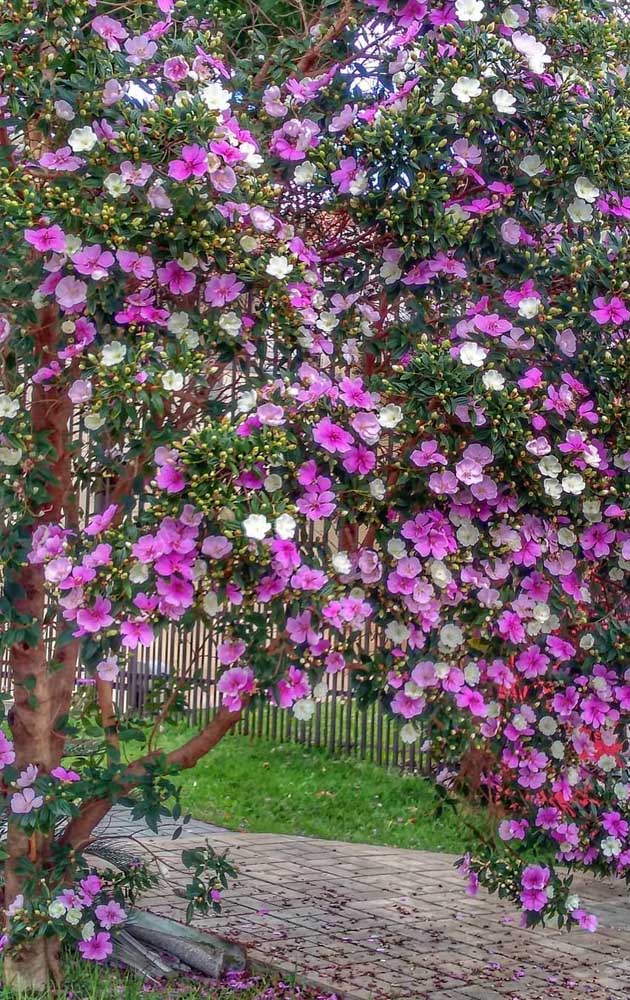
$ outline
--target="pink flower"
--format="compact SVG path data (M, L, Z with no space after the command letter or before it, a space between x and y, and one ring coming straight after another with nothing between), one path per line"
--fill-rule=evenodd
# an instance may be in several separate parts
M232 667L223 673L217 683L217 689L222 694L224 706L230 711L235 712L241 709L244 701L243 696L252 693L254 689L254 674L250 668Z
M32 787L26 787L20 792L13 793L11 800L11 811L15 814L27 814L36 809L39 809L44 803L44 798L36 793Z
M128 37L128 33L123 24L119 21L106 15L99 15L92 22L92 29L106 41L107 46L110 51L120 51L120 42Z
M186 481L184 476L180 469L170 465L164 465L159 468L156 478L157 485L168 493L177 493L184 489L186 485Z
M125 648L136 649L138 645L145 646L150 646L154 639L154 635L152 627L146 621L139 619L129 619L121 624L120 632L123 637L122 644Z
M331 421L329 417L325 417L316 424L313 429L313 438L322 448L332 453L344 454L349 451L353 443L353 437L349 432L344 430L341 426Z
M239 281L236 275L232 273L213 276L207 283L205 287L204 294L205 301L214 306L221 307L235 300L245 288L243 282Z
M157 273L160 285L167 285L171 293L177 295L182 295L187 294L195 287L196 281L196 276L191 272L186 270L175 260L170 260L164 267L158 268Z
M95 915L101 926L108 930L113 926L120 924L126 919L127 913L119 903L114 900L111 900L105 904L100 905L95 908Z
M163 68L164 77L172 82L179 82L187 77L190 68L186 60L180 56L176 56L165 60Z
M83 165L85 161L73 154L71 147L67 146L54 151L47 152L42 155L39 160L40 165L50 171L66 171L73 172L79 169Z
M143 62L152 59L157 50L157 44L151 40L149 34L143 34L138 36L126 39L124 47L127 53L127 59L130 64L135 65L139 65Z
M60 306L65 310L72 310L85 303L87 295L87 287L86 283L70 275L61 279L55 289L55 296Z
M0 769L15 762L15 753L13 745L9 740L4 733L0 732Z
M102 962L106 960L112 953L113 947L111 936L107 931L102 931L86 941L78 941L78 947L82 957L87 960Z
M594 914L590 914L585 911L580 909L572 911L571 916L577 921L580 928L590 933L594 933L597 929L598 925L598 919Z
M240 658L247 648L245 642L241 640L231 641L225 641L220 643L217 649L219 661L222 665L230 665Z
M70 770L66 770L63 766L59 766L51 770L51 775L62 782L72 783L80 780L80 776L77 772Z
M117 255L117 259L120 267L123 272L132 274L141 281L152 277L155 269L155 266L150 256L146 255L142 256L135 252L118 250Z
M95 281L107 276L109 268L114 264L114 256L110 251L102 251L100 244L96 244L84 248L76 253L72 257L72 261L78 273L91 276Z
M184 145L181 151L181 158L170 162L168 170L169 176L176 180L183 181L190 179L192 177L202 177L208 170L208 164L207 151L202 147L196 144Z
M28 229L24 231L25 240L41 253L54 252L64 252L65 248L65 235L62 229L57 225L51 226L44 226L37 229Z
M118 504L110 504L102 513L93 515L90 519L85 529L85 533L89 536L95 536L106 530L112 523L119 508Z
M114 620L113 616L109 613L111 609L111 603L108 599L101 597L97 597L92 607L79 610L76 620L80 628L79 634L92 633L98 632L112 624Z
M597 308L590 312L592 317L601 325L605 325L609 323L616 326L620 325L630 319L630 313L621 298L617 296L612 296L608 302L605 297L601 296L594 300L594 304Z

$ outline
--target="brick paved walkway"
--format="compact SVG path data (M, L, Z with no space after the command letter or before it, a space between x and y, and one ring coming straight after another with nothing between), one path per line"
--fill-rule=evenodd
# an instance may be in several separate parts
M227 893L222 916L195 920L196 927L212 929L244 944L253 962L269 964L312 985L337 991L346 1000L565 1000L630 1000L630 901L624 888L587 881L579 884L584 904L598 912L602 929L597 933L522 930L511 908L483 894L473 900L463 892L463 881L452 868L452 856L289 837L221 832L211 836L215 849L229 848L240 875L236 887ZM143 901L147 909L176 918L183 915L184 903L175 893L187 880L179 859L181 847L199 844L199 838L182 838L175 842L161 837L143 842L169 869L170 894L162 887Z

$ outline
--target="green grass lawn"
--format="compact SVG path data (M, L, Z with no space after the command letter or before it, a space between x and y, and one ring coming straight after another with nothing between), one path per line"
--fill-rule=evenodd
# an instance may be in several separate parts
M75 952L68 952L64 965L64 983L60 991L39 992L35 994L24 992L17 993L0 983L0 1000L153 1000L250 1000L330 1000L327 996L314 990L247 974L235 977L231 984L219 985L201 977L180 975L171 980L157 982L147 980L130 971L87 962L78 958Z
M404 774L350 758L336 758L323 749L305 748L295 744L276 744L266 740L230 734L192 771L181 774L182 804L194 817L234 830L288 834L425 850L460 852L467 846L468 832L464 823L450 808L436 816L437 797L430 782L412 774ZM177 736L164 734L163 744L169 748L181 740L181 730Z

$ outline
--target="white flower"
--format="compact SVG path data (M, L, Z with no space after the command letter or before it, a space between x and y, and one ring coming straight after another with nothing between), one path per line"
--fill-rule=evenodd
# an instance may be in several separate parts
M71 104L64 100L57 100L54 104L55 113L59 119L66 121L72 121L76 116L75 112Z
M482 375L482 381L486 389L500 391L505 387L505 377L500 372L495 369L490 369Z
M561 483L563 491L572 495L578 495L584 491L586 485L585 481L581 475L576 473L572 473L564 475Z
M341 551L332 556L332 562L333 568L338 574L345 575L350 573L352 569L352 565L347 552Z
M92 412L94 413L87 414L84 419L84 425L88 430L95 431L101 428L105 422L105 416L100 413Z
M580 897L576 894L570 894L566 900L566 907L569 912L572 912L580 907Z
M198 266L199 262L198 258L190 252L186 251L182 255L181 257L177 258L177 263L185 270L190 272Z
M438 80L433 88L431 100L431 104L435 107L439 106L445 100L446 94L444 81Z
M528 16L527 12L520 6L509 6L503 13L501 18L504 25L511 28L516 28L527 22Z
M562 493L562 488L560 484L556 479L550 478L545 478L543 481L543 488L546 495L553 499L559 499Z
M622 852L622 843L618 838L610 836L602 840L600 847L602 854L606 857L616 857Z
M607 754L603 754L598 761L598 767L606 773L609 773L616 769L617 765L617 761L615 757L611 755Z
M596 186L586 177L581 176L574 182L574 189L578 198L589 203L592 203L596 201L600 194L600 189Z
M137 561L130 566L129 577L130 581L137 584L145 582L149 576L148 566L141 562Z
M393 620L388 623L385 629L385 634L388 639L397 644L398 644L407 640L409 636L409 629L402 623Z
M464 22L478 22L483 18L484 12L484 3L480 0L456 0L455 8L458 19Z
M129 192L130 188L129 184L118 173L109 173L103 182L103 185L112 198L117 198Z
M593 215L593 206L586 201L576 197L568 206L567 212L571 220L577 224L592 221Z
M303 698L295 702L293 706L293 714L298 721L310 721L314 715L316 706L314 700L310 698Z
M596 499L591 499L589 500L585 500L583 504L583 512L585 517L592 523L597 523L602 520L601 513L601 502Z
M470 341L463 344L460 350L459 359L464 365L477 368L482 367L487 356L488 351L474 342Z
M104 366L111 367L117 365L123 361L127 353L127 348L125 344L119 341L113 341L109 344L104 346L102 350L101 361Z
M229 311L229 312L222 314L218 322L220 329L229 336L236 337L241 332L242 323L241 319L237 313L233 311Z
M452 624L447 624L440 629L439 640L439 645L442 650L446 652L455 651L464 641L464 635L459 626Z
M282 477L275 473L270 473L264 480L263 485L266 492L272 493L282 488L283 482Z
M357 196L365 192L369 183L369 179L367 173L363 170L359 170L350 182L348 190L350 194Z
M324 700L327 698L329 691L328 685L325 679L314 686L313 691L313 697L319 701Z
M16 416L19 411L20 407L18 400L12 398L8 395L4 393L0 393L0 418L12 418Z
M65 905L59 900L53 900L48 907L48 914L54 919L64 916L66 909Z
M81 934L83 941L87 941L94 937L95 933L95 926L93 921L87 921L81 929Z
M468 663L464 669L464 676L466 683L470 686L475 686L479 681L481 675L479 668L475 662Z
M558 459L552 455L545 455L538 464L538 468L543 475L547 477L557 478L562 473L562 466Z
M445 563L440 560L432 560L430 564L429 571L432 579L435 584L440 587L444 587L453 581L452 574Z
M380 501L384 499L386 491L385 482L380 478L376 478L369 482L369 491L372 498Z
M492 100L497 110L501 114L510 115L515 113L516 107L516 98L504 89L499 89L492 95Z
M257 406L257 394L255 389L250 389L240 394L236 401L236 410L240 413L248 413Z
M386 284L392 284L398 280L402 276L402 271L396 262L392 261L385 261L380 268L379 274L383 279Z
M543 735L550 736L554 734L558 729L558 725L555 719L550 716L544 716L539 720L538 727Z
M400 729L400 737L403 743L408 744L413 744L418 740L420 735L413 723L409 722Z
M381 427L388 429L394 428L400 423L403 418L403 413L401 407L395 404L388 404L380 410L377 416L378 422Z
M178 311L171 314L167 322L167 329L176 336L179 337L187 331L189 327L189 315L182 311Z
M565 746L561 741L557 740L552 742L550 749L551 755L556 759L560 760L564 758L565 752Z
M252 514L247 517L243 522L243 528L247 537L256 540L262 540L268 534L271 529L271 524L264 515Z
M82 917L82 910L75 908L71 908L66 911L66 920L70 925L74 926L78 925Z
M544 172L545 168L544 164L539 155L535 154L531 154L524 157L519 164L520 169L529 176L532 177Z
M293 269L286 256L278 255L272 255L266 265L265 272L271 276L282 279L288 276Z
M620 782L616 782L613 788L614 793L618 800L622 802L626 802L630 797L630 784L619 781Z
M406 555L407 550L403 540L394 538L389 540L387 544L387 551L393 558L398 560Z
M244 235L239 242L242 249L247 253L252 253L256 251L259 247L259 240L252 236L248 235Z
M480 96L482 89L479 80L465 76L461 76L452 87L453 94L458 98L460 102L466 104L470 103L473 98Z
M205 86L200 92L200 96L206 106L210 110L223 111L229 108L231 97L230 93L226 90L216 81Z
M291 515L284 513L276 518L274 522L274 529L277 537L287 540L294 536L297 525L297 523Z
M76 128L72 130L68 138L68 144L75 153L89 151L94 148L98 141L98 137L94 131L89 125L84 127Z
M532 35L519 31L515 31L512 35L511 39L512 43L517 50L527 58L529 67L532 72L539 75L545 72L546 65L551 61L551 57L547 54L545 46L541 43Z
M0 448L0 463L6 465L13 466L18 464L21 460L23 452L20 448L15 449L4 446Z
M220 606L216 594L212 591L203 598L203 609L206 614L210 616L216 615L220 611Z
M590 633L586 633L581 636L579 643L580 647L581 648L588 651L593 648L595 643L594 636Z
M558 543L564 547L571 547L577 542L577 536L570 528L562 527L557 532Z
M456 534L458 540L464 547L469 547L476 544L480 537L480 531L469 520L458 527Z
M311 163L305 160L305 162L298 164L294 172L294 182L299 186L305 185L311 182L315 176L316 172L316 167Z
M168 370L161 374L161 381L165 390L174 392L179 391L183 388L184 382L184 377L183 373L172 370Z
M526 319L532 319L538 314L542 306L540 298L533 296L522 299L519 303L518 308L518 312L520 316Z

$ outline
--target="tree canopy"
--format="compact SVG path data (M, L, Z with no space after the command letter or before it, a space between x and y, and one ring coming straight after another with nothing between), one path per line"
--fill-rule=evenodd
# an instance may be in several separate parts
M172 775L210 750L253 698L265 698L307 721L333 673L347 671L363 700L381 699L409 742L429 733L446 797L466 789L497 810L497 833L463 860L469 879L516 901L530 924L548 919L595 928L571 889L571 871L630 875L630 782L627 773L630 528L628 179L630 175L629 27L608 0L567 0L560 6L480 0L387 2L233 8L175 0L138 3L8 0L0 33L0 187L2 222L0 469L3 640L13 677L12 740L2 736L3 788L9 828L5 883L9 978L32 985L56 973L58 941L70 936L87 958L104 959L125 909L121 880L91 873L84 854L96 825L118 799L152 820L173 794ZM169 626L185 637L200 619L217 630L223 708L202 732L168 755L159 751L160 728L193 678L171 678L152 723L147 753L130 763L123 742L138 735L116 716L115 691L127 655ZM72 708L78 678L90 682L98 747L79 768L67 742L82 732Z

